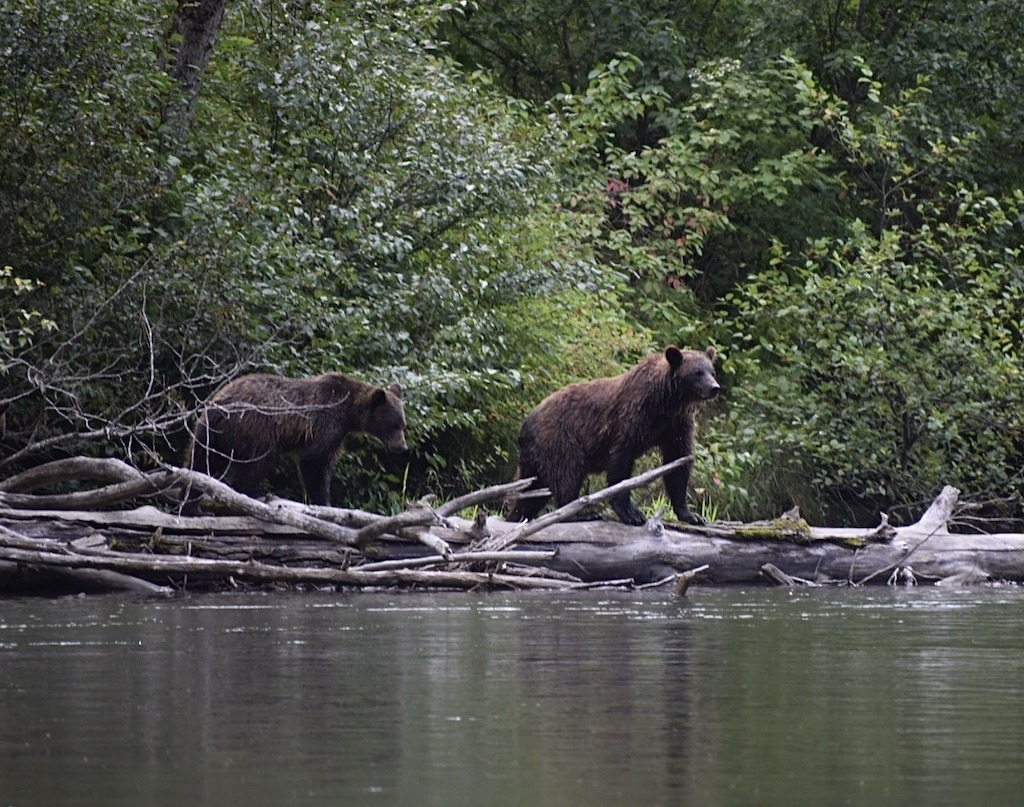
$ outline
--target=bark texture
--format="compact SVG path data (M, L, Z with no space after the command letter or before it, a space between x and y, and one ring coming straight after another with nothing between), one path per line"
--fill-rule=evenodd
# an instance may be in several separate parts
M33 589L163 591L248 586L300 588L536 588L637 587L662 584L681 596L690 584L864 585L965 584L984 582L1024 582L1024 534L953 534L948 529L960 492L947 486L916 524L891 527L884 518L875 529L811 527L794 512L766 522L689 525L652 520L640 528L604 520L568 521L588 506L613 499L626 488L649 484L691 458L683 458L578 500L532 521L514 524L497 517L459 518L455 513L518 496L533 482L529 479L488 488L433 507L429 501L414 503L407 512L389 516L275 499L263 501L241 495L216 479L186 469L166 468L145 473L116 460L76 458L48 464L0 482L0 593ZM177 508L187 491L199 489L222 514L185 517ZM71 480L100 483L101 487L69 493L35 492Z

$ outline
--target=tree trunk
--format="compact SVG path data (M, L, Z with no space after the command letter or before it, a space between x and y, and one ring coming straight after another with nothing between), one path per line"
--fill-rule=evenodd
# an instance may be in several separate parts
M177 83L177 92L163 109L163 121L166 131L165 151L176 155L182 151L190 128L201 86L201 74L211 57L215 41L223 21L227 0L179 0L164 42L164 55L161 66Z

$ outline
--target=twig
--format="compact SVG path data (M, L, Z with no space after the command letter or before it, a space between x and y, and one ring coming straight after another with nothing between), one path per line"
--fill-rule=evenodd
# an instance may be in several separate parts
M364 547L372 540L387 533L393 533L403 528L439 525L443 522L435 511L427 509L419 509L404 512L390 517L382 517L360 528L355 534L355 546Z
M695 576L700 572L705 570L710 567L706 564L681 573L677 577L677 582L674 591L674 595L679 598L684 597Z
M861 585L878 576L890 572L905 562L907 558L934 535L947 532L947 525L957 501L960 491L955 487L946 485L915 525L905 529L908 531L919 531L923 529L930 529L924 537L908 550L896 561L875 571L861 579L857 585Z
M772 563L766 563L761 566L761 572L767 577L780 586L793 587L799 585L811 587L816 587L819 585L813 581L807 579L789 575L785 573Z
M343 527L286 507L269 505L239 493L223 482L200 472L177 468L169 470L182 485L195 487L211 498L237 512L251 516L265 522L281 524L296 528L310 535L334 541L346 546L358 547L358 531Z
M443 517L456 514L463 509L484 502L504 499L512 494L522 491L532 483L533 478L527 478L508 483L493 486L469 493L451 500L437 507L436 512Z
M557 550L545 551L525 551L485 551L452 553L447 557L440 554L416 558L399 559L362 564L353 568L360 571L377 571L393 569L420 567L443 563L498 562L521 563L552 561L557 555Z
M936 527L917 543L906 551L898 560L869 574L855 584L859 586L864 584L877 576L890 572L899 566L903 565L908 557L933 536L940 531L940 527Z

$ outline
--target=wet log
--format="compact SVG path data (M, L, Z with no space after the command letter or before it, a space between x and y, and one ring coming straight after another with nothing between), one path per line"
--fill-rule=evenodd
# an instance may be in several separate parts
M429 501L415 503L406 513L387 516L356 510L308 506L281 499L261 501L242 496L217 480L182 469L163 468L146 474L117 461L78 460L49 465L0 482L0 592L14 590L15 573L79 580L84 590L138 586L141 591L247 585L301 587L571 588L597 585L640 586L673 582L681 595L691 584L849 585L1024 581L1024 535L963 535L947 531L959 494L947 487L916 524L893 528L884 517L875 530L812 527L794 512L768 522L691 526L654 519L641 528L599 519L572 521L584 510L627 489L648 484L689 458L685 458L580 499L530 522L511 524L498 517L459 518L455 512L519 495L531 479L493 487L435 506ZM222 513L184 517L174 505L190 485L223 507ZM33 491L70 480L108 483L102 488L61 494ZM116 504L119 498L157 502L120 510L96 510L97 503Z
M947 531L960 491L948 485L917 523L893 529L884 518L877 529L815 528L790 517L755 525L714 524L703 528L688 525L629 527L613 522L562 523L550 526L534 540L511 545L515 548L530 546L558 549L558 556L546 565L590 580L605 577L630 577L639 582L661 579L677 571L708 565L696 582L724 584L779 583L779 577L764 572L767 563L796 582L864 584L929 583L948 585L984 582L1024 582L1024 534L960 534ZM498 519L490 526L499 532L504 528Z
M357 568L334 568L294 567L249 561L244 562L215 560L192 556L148 555L111 551L101 537L73 542L29 538L0 525L0 581L14 564L28 567L37 575L39 569L82 574L81 581L87 590L106 577L110 589L161 592L172 590L141 582L136 586L125 586L125 577L137 577L144 581L153 578L164 578L183 588L181 581L210 579L225 580L234 586L241 582L293 585L375 588L398 586L455 589L567 589L590 588L594 585L571 578L526 574L509 574L498 571L476 572L457 569L431 570L416 568L416 563L402 566ZM549 558L552 553L538 552L508 552L508 558L521 562ZM494 553L466 553L455 558L456 563L493 560ZM599 581L607 585L622 585L624 581Z
M630 578L583 580L569 573L539 568L556 552L479 547L490 535L481 519L470 523L465 530L454 529L447 515L478 503L517 495L533 481L528 479L475 492L434 508L422 501L408 512L392 516L305 506L279 499L263 502L238 494L218 480L185 469L167 468L144 474L122 463L79 458L42 467L0 483L0 563L17 569L44 570L70 578L81 569L84 584L97 578L97 574L138 576L141 580L181 587L212 580L231 585L244 581L260 584L357 587L422 586L449 588L570 588L635 584ZM115 502L120 497L178 501L196 488L232 515L187 517L146 505L127 512L73 508ZM583 507L654 479L692 458L685 458L556 511L555 518L568 516ZM38 488L73 479L110 482L105 488L65 494L34 493ZM435 530L448 531L469 550L455 553ZM510 525L515 537L542 528L543 523L535 525ZM389 553L399 561L380 562Z

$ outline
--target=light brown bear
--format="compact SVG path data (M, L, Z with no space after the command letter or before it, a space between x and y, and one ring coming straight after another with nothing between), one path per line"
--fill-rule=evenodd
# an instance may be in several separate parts
M532 487L548 487L558 507L575 500L587 475L604 471L608 487L633 476L634 462L649 449L659 446L664 463L693 453L695 436L695 413L703 402L716 397L720 391L713 364L716 352L711 346L704 351L682 350L671 344L660 354L649 356L620 376L581 382L562 388L543 400L524 421L519 434L520 457L516 478L537 477ZM692 463L665 475L664 485L678 520L699 525L704 520L691 512L686 501ZM620 521L632 525L644 524L644 515L633 505L628 491L609 501ZM546 498L519 498L508 515L511 522L534 518L545 504Z

